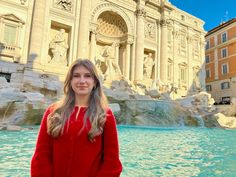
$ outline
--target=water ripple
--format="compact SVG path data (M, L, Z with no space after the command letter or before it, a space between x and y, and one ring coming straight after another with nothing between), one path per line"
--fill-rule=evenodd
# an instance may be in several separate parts
M195 176L206 177L211 176L228 177L235 176L236 172L236 131L215 129L195 128L164 128L140 127L118 126L121 159L123 166L123 171L121 177L180 177ZM30 130L26 131L14 132L4 131L0 131L0 177L28 177L31 157L33 153L35 145L37 133L37 130Z

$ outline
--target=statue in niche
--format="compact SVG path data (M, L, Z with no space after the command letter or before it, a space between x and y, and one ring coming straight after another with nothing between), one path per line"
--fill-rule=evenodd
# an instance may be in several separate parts
M144 62L144 77L150 79L151 78L152 70L152 69L155 64L155 62L154 62L152 57L152 53L149 53L148 56L145 57Z
M68 46L66 42L65 35L65 31L64 29L60 29L59 33L55 35L55 36L52 40L49 45L50 51L51 51L53 56L49 62L50 63L51 61L56 62L64 63L67 64L66 53L67 55Z
M105 61L104 57L102 56L103 52L103 49L101 50L102 49L98 50L95 58L95 65L98 71L99 75L103 75L104 73L104 69L103 68Z
M105 76L110 78L111 79L115 79L121 76L121 73L120 68L117 62L116 61L115 43L111 43L113 44L111 46L107 45L106 47L105 45L103 49L102 56L105 60L106 65L107 69L106 68Z

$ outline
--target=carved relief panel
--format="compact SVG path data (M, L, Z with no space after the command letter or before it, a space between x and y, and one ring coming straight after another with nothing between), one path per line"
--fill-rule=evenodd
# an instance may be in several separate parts
M145 23L145 38L152 40L156 40L156 28L155 23L147 21Z
M193 55L193 59L198 60L200 56L200 36L196 35L193 37L192 47Z
M179 34L178 42L179 42L178 48L179 52L179 56L180 55L184 57L186 56L187 48L187 39L186 30L181 30Z
M65 11L72 12L73 7L74 5L74 1L72 0L54 0L53 5L53 6L57 8Z

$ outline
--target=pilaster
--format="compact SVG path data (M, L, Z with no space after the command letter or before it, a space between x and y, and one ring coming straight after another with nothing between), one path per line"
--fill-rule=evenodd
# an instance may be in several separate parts
M126 46L126 53L125 68L125 77L128 79L130 79L130 50L131 44L132 42L128 40Z
M46 17L48 12L46 11L48 10L47 5L47 1L45 0L36 0L34 1L33 16L32 22L31 35L29 45L29 54L27 64L27 68L32 68L34 64L34 68L37 68L37 65L41 63L42 51L43 47L44 48L43 44L44 42L44 38L45 20Z
M139 81L143 80L143 68L144 50L144 37L145 39L144 32L144 19L146 16L146 12L144 8L138 7L137 11L136 9L137 22L136 31L137 31L136 35L136 50L135 54L136 58L135 63L135 70L134 81Z
M89 46L89 21L90 13L89 15L90 9L90 0L81 0L80 13L79 29L78 36L78 45L77 54L77 58L88 58L89 50L88 52Z
M160 55L160 65L161 69L160 76L161 81L165 84L167 83L167 71L168 57L167 47L168 48L167 34L168 36L167 25L171 22L167 19L162 19L161 21L160 19L161 33L161 44L160 48L161 46Z
M91 31L91 37L90 52L90 59L94 64L95 62L96 48L96 30L94 29L92 30Z

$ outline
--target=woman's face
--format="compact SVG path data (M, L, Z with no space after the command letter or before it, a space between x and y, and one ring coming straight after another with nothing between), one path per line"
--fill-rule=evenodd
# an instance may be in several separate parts
M87 69L83 66L77 66L74 70L72 74L72 78L71 83L72 88L75 93L75 95L79 97L83 96L87 97L90 96L91 92L95 85L96 84L93 76L88 69Z

